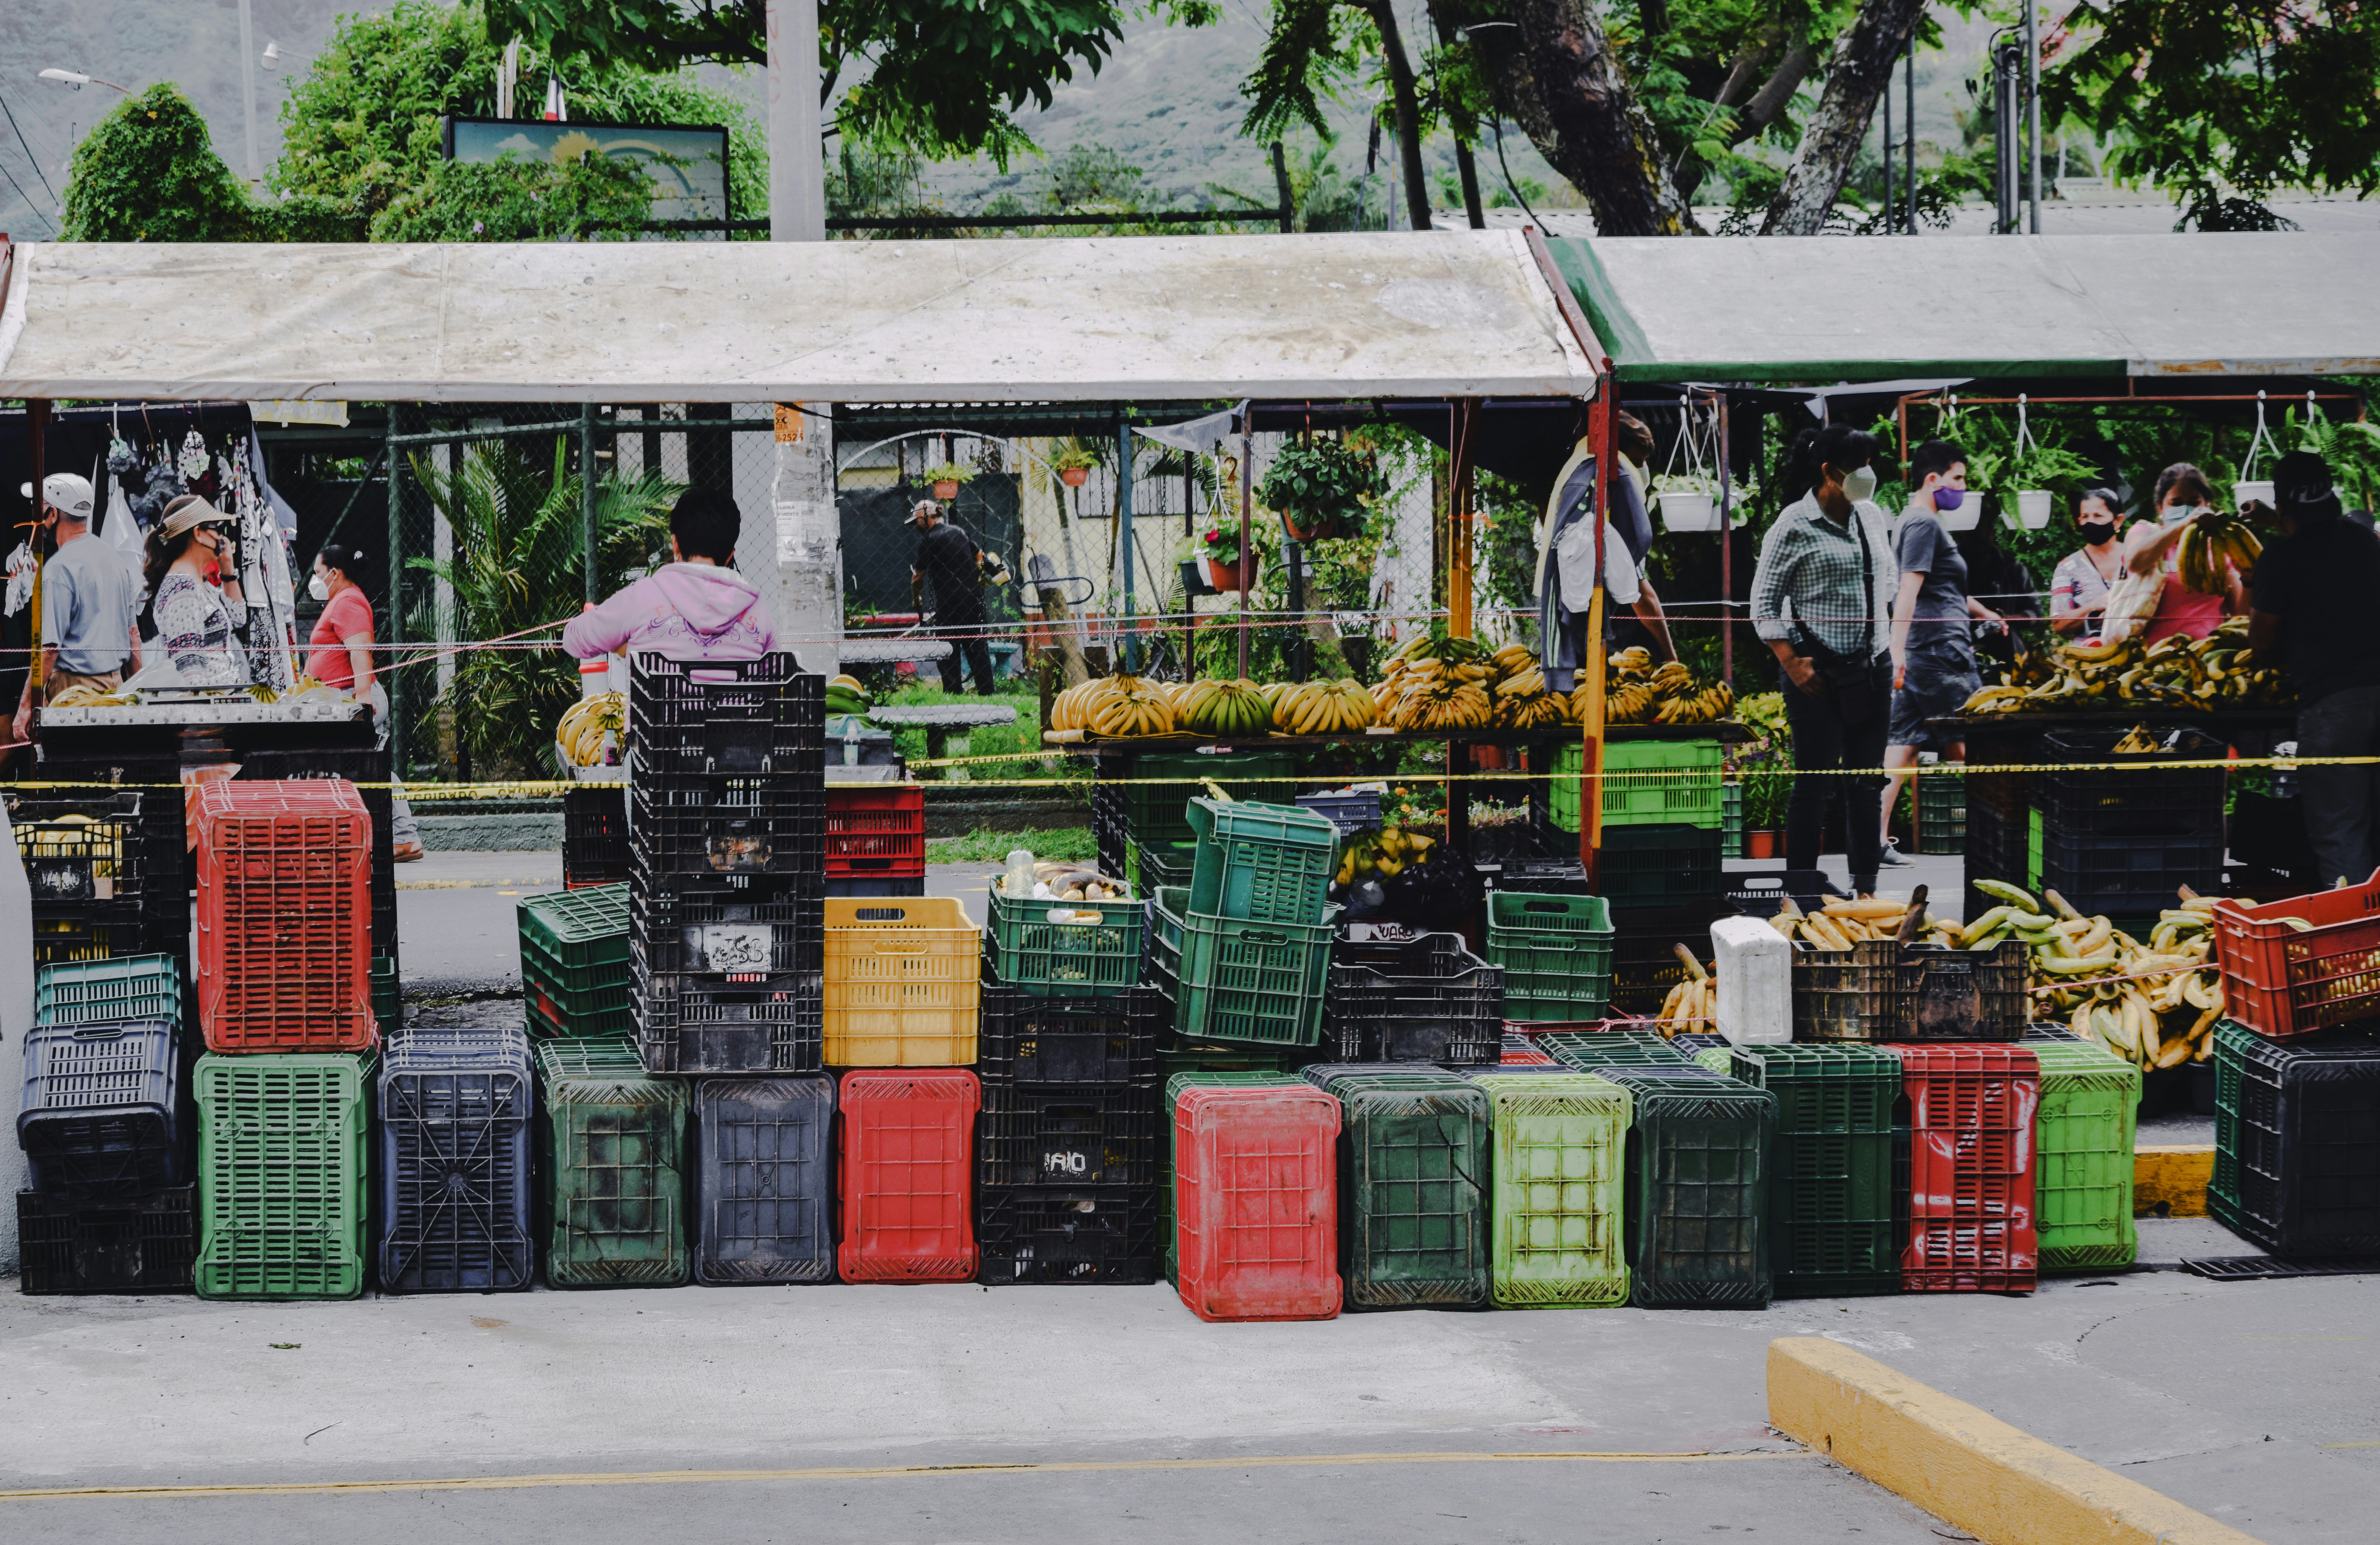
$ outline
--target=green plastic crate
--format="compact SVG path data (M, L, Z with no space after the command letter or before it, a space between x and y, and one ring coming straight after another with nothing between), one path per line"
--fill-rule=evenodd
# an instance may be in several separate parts
M1633 1098L1624 1207L1631 1269L1631 1302L1637 1307L1758 1308L1771 1297L1772 1271L1765 1226L1768 1210L1766 1160L1775 1117L1775 1096L1733 1079L1710 1074L1680 1059L1668 1067L1616 1064L1596 1071L1628 1089Z
M579 1037L628 1033L634 1029L628 996L630 977L630 887L622 884L556 892L522 899L516 908L521 969L532 1034Z
M2092 1045L2046 1042L2031 1044L2040 1065L2040 1095L2035 1126L2035 1211L2040 1270L2046 1273L2083 1271L2131 1265L2138 1255L2138 1237L2133 1218L2134 1146L2141 1074L2136 1067Z
M1161 1116L1165 1130L1166 1161L1158 1189L1163 1269L1166 1281L1178 1284L1178 1245L1176 1180L1179 1150L1176 1111L1182 1092L1192 1087L1303 1087L1306 1082L1293 1074L1274 1070L1184 1070L1163 1077Z
M1920 775L1911 780L1915 791L1917 852L1929 855L1961 855L1964 851L1966 818L1965 776L1946 774L1931 776Z
M37 975L36 1023L46 1026L140 1020L163 1020L180 1024L183 1003L179 969L175 958L164 953L42 965Z
M1330 948L1341 906L1329 904L1320 922L1307 926L1208 916L1186 910L1186 897L1176 889L1160 890L1153 913L1152 970L1163 974L1169 966L1176 987L1174 1030L1187 1039L1293 1047L1318 1045Z
M1496 891L1488 893L1485 951L1488 961L1505 968L1505 1018L1517 1021L1560 1021L1604 1018L1610 997L1615 932L1607 901L1601 897Z
M1296 806L1220 802L1202 798L1190 801L1189 815L1197 844L1188 906L1194 913L1247 921L1305 925L1319 919L1338 857L1338 828L1328 818Z
M985 946L1002 984L1036 996L1114 996L1130 992L1139 980L1142 951L1143 903L1137 900L1087 901L1011 900L1000 893L996 876L990 893ZM1097 922L1059 923L1050 921L1049 913L1057 910L1097 916Z
M1353 1075L1331 1080L1327 1092L1342 1101L1343 1123L1339 1151L1340 1267L1350 1310L1424 1307L1485 1308L1489 1300L1487 1195L1492 1154L1487 1092L1465 1079L1450 1074L1432 1077Z
M1196 845L1190 842L1146 844L1135 842L1130 850L1137 871L1135 881L1140 895L1151 895L1160 888L1188 889L1195 873Z
M552 892L521 899L516 906L517 927L524 945L535 944L558 966L565 971L629 961L630 887L625 883Z
M1601 1307L1626 1303L1629 1288L1622 1213L1625 1141L1631 1113L1631 1096L1616 1083L1589 1074L1515 1071L1477 1074L1471 1080L1488 1096L1492 1153L1490 1294L1497 1307L1512 1309Z
M1774 1135L1767 1159L1770 1255L1777 1298L1882 1295L1900 1291L1902 1234L1897 1224L1906 1206L1895 1197L1894 1111L1903 1092L1903 1066L1889 1053L1864 1045L1807 1044L1730 1047L1725 1071L1742 1083L1769 1091L1778 1100Z
M1688 825L1717 830L1723 828L1722 749L1717 738L1606 742L1603 750L1602 821L1606 827L1641 825ZM1579 830L1585 748L1581 742L1566 742L1555 753L1548 800L1550 820L1566 831Z
M1721 785L1721 827L1723 857L1744 857L1743 848L1742 786L1741 782L1730 780Z
M683 1285L692 1277L686 1216L685 1142L689 1083L645 1076L638 1052L626 1039L544 1042L536 1047L540 1082L538 1231L546 1242L546 1280L551 1287Z
M1291 778L1295 772L1293 757L1279 753L1220 755L1202 753L1139 754L1133 758L1127 779L1119 785L1130 840L1146 844L1190 843L1195 838L1186 812L1189 800L1211 793L1199 782L1160 783L1133 780L1169 779L1211 779L1234 798L1286 803L1294 791L1295 784L1263 780Z
M2242 1110L2242 1056L2255 1039L2255 1032L2228 1017L2219 1019L2212 1034L2216 1098L2216 1151L2207 1193L2208 1213L2215 1221L2238 1233L2244 1219L2240 1175Z
M193 1285L201 1298L344 1299L359 1296L364 1285L368 1195L368 1091L371 1086L372 1058L341 1054L208 1054L198 1058L192 1087L199 1118L199 1201L201 1227Z
M1651 1031L1614 1030L1595 1032L1560 1032L1532 1036L1536 1046L1566 1067L1587 1071L1599 1071L1608 1067L1647 1066L1678 1068L1693 1064L1659 1033Z

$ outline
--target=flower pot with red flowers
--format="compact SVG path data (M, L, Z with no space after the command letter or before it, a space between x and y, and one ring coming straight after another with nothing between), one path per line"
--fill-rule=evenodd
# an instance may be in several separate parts
M1279 514L1290 537L1304 542L1358 537L1364 535L1371 511L1387 493L1386 480L1371 450L1329 435L1308 435L1286 444L1271 463L1255 493L1264 507Z
M1205 531L1200 538L1199 555L1205 565L1208 584L1217 592L1238 591L1243 588L1240 548L1236 532L1218 526Z
M957 463L945 463L928 469L924 476L930 484L936 499L946 501L955 499L963 486L975 477L975 469Z
M1089 471L1099 463L1096 454L1077 439L1069 438L1053 454L1051 463L1062 484L1068 488L1079 489L1086 484Z

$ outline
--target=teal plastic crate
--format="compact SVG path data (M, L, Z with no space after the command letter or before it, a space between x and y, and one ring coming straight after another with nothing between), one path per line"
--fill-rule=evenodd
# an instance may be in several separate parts
M618 1035L634 1031L629 995L631 973L629 886L621 884L557 892L522 899L516 907L519 955L530 1032L540 1036L575 1037Z
M1319 923L1303 925L1216 917L1189 911L1184 893L1168 888L1155 898L1152 968L1162 975L1170 965L1175 990L1174 1031L1186 1039L1292 1047L1318 1045L1330 948L1341 906L1329 903Z
M1601 1019L1610 998L1615 931L1606 899L1600 897L1497 891L1488 894L1485 952L1489 962L1505 968L1505 1018L1521 1021L1571 1021Z
M1719 831L1724 823L1723 752L1717 738L1606 742L1603 749L1602 818L1605 827L1647 825L1689 825ZM1564 830L1579 830L1585 745L1571 742L1555 753L1548 803L1550 819Z
M1131 851L1137 871L1136 883L1139 893L1146 897L1165 887L1188 890L1195 874L1196 844L1190 842L1148 844L1134 842Z
M1197 843L1188 906L1193 914L1303 926L1319 919L1338 854L1338 828L1326 817L1295 806L1215 801L1203 798L1191 800L1188 813Z
M368 1102L374 1061L369 1056L341 1054L211 1054L199 1057L192 1083L199 1118L200 1249L193 1282L200 1298L276 1299L350 1298L363 1290L368 1197Z
M36 1024L64 1025L142 1020L181 1022L182 996L178 963L169 955L154 954L94 960L54 963L41 967L37 978Z
M1091 901L1013 900L1002 895L995 876L990 894L985 946L1002 984L1036 996L1112 996L1129 993L1138 981L1142 953L1143 903L1137 900ZM1053 912L1096 921L1051 922Z

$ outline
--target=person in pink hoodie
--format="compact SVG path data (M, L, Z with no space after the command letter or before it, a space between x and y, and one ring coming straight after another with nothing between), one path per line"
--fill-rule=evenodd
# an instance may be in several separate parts
M741 526L741 513L730 495L715 489L693 487L681 495L671 514L672 562L631 584L564 626L563 649L579 659L590 659L625 649L630 657L650 651L674 660L735 661L756 658L775 650L776 639L771 610L754 585L729 567Z

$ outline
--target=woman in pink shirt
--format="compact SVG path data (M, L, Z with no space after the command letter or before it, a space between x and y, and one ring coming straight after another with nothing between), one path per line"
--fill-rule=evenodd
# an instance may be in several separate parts
M2187 589L2179 575L2179 543L2190 522L2213 508L2214 493L2204 475L2192 464L2174 464L2158 475L2153 504L2157 524L2139 523L2128 533L2124 557L2131 573L2143 576L2162 567L2166 575L2156 609L2140 640L2146 646L2170 636L2204 637L2212 634L2227 615L2245 615L2248 604L2241 577L2228 562L2225 567L2225 595L2198 595Z
M358 700L370 699L375 683L370 654L373 638L373 610L359 583L363 555L352 547L325 546L318 555L309 586L310 596L325 604L310 636L310 652L305 672L328 686L350 692Z

